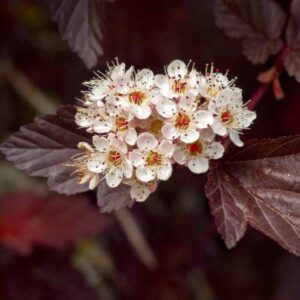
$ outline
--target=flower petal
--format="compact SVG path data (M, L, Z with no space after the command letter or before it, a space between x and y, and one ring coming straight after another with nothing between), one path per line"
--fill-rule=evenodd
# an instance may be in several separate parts
M132 110L134 115L139 119L146 119L150 116L152 112L150 106L146 105L132 105Z
M239 133L238 133L234 131L230 130L229 135L231 140L236 146L241 147L245 144L241 141L241 140L239 136Z
M133 167L127 159L124 159L123 164L123 173L126 178L131 178L133 174Z
M150 151L157 147L158 143L157 139L152 134L148 133L145 132L145 133L140 134L137 139L137 145L140 150L145 151Z
M212 127L213 130L215 134L217 134L221 136L225 136L227 134L227 130L222 124L220 121L215 119L214 122L211 127Z
M109 142L106 138L95 135L94 135L92 139L93 139L93 145L95 146L96 150L98 150L100 152L106 152L108 151L110 147Z
M186 94L180 97L179 103L179 107L180 111L185 112L191 112L195 111L197 105L196 101L196 97L192 94L190 93L186 93Z
M92 154L91 158L87 161L87 168L92 172L97 173L101 173L107 169L106 156L106 154L102 153L94 153L96 154Z
M151 193L149 189L148 189L146 185L138 183L137 183L132 186L131 186L130 190L130 194L132 199L138 202L142 202L146 200L149 196Z
M169 158L171 158L173 154L174 150L173 144L169 141L167 140L162 140L158 147L159 152L165 156Z
M139 150L134 150L130 152L129 153L129 160L131 164L135 167L138 167L144 163L144 160L141 153L140 154Z
M121 169L117 167L114 167L110 169L105 176L106 182L109 187L114 188L118 186L121 183L123 176Z
M133 128L129 128L125 136L125 139L124 139L127 144L131 146L135 145L137 138L137 133L135 129Z
M222 157L224 153L224 148L222 144L217 142L212 142L210 145L209 144L205 150L205 154L211 159L218 159Z
M108 119L94 121L93 128L96 133L106 133L110 131L112 129L113 125L112 121Z
M180 164L181 165L185 164L187 159L187 155L185 150L184 149L180 147L181 148L177 148L174 152L173 157L176 163Z
M142 88L150 89L153 87L154 83L154 76L153 72L149 69L141 69L136 75L136 83Z
M167 73L169 76L170 77L176 79L181 79L185 77L187 73L187 69L186 65L183 61L179 60L174 60L168 65L167 69Z
M159 114L164 117L167 118L169 118L175 115L177 111L177 107L175 102L171 100L165 98L161 98L163 99L159 100L156 106L156 108Z
M179 135L179 133L175 127L175 126L169 123L168 123L164 125L163 126L161 130L162 131L162 135L166 138L170 140L176 139Z
M127 147L126 143L119 139L115 138L113 139L112 139L111 143L111 147L118 151L119 152L123 154L126 154L127 152Z
M198 174L204 173L208 170L209 164L207 159L206 158L200 157L199 156L191 159L188 163L188 167L193 173Z
M180 134L180 138L182 142L187 143L192 143L196 141L199 137L199 133L196 129L190 128L188 130L183 133Z
M149 182L155 179L156 174L155 173L153 169L143 166L141 166L136 169L136 175L139 180L143 182Z
M199 110L193 114L193 119L194 123L198 128L202 129L206 128L211 125L213 124L214 120L213 116L210 112L203 110Z
M172 172L172 166L170 162L168 162L162 166L157 173L157 178L164 181L168 180L171 176Z

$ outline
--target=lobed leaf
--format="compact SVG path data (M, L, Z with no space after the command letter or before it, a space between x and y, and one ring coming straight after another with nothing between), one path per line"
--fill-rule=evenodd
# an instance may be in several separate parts
M10 196L0 200L0 242L22 254L29 254L35 245L40 245L50 247L61 248L67 246L80 239L85 238L97 233L106 226L108 219L100 216L97 209L89 204L88 199L82 196L78 196L70 198L59 195L55 195L44 198L28 193L23 193Z
M289 21L286 32L286 37L287 43L289 50L284 57L284 66L287 72L290 76L294 76L299 83L300 81L300 0L293 0L291 7L291 14L292 16Z
M249 141L243 149L237 150L228 157L226 161L214 167L210 172L209 179L206 186L206 192L219 231L222 235L228 247L233 246L242 236L244 232L244 221L276 241L283 247L296 255L300 255L300 136L290 136L276 139Z
M61 106L58 110L56 115L48 115L37 117L33 123L21 127L20 131L12 135L1 145L0 149L9 161L10 161L19 169L25 171L28 175L35 176L48 177L48 183L50 190L69 195L83 192L88 190L87 184L82 185L78 185L76 177L73 173L74 169L67 166L73 156L81 152L77 147L78 142L83 141L89 142L91 137L83 130L78 129L74 121L75 108L70 105L67 106Z
M79 55L89 69L93 68L96 64L99 56L103 55L103 48L101 43L103 36L101 25L101 18L102 4L103 0L51 0L50 3L51 12L54 20L58 23L59 29L63 39L68 41L70 48Z
M244 55L254 64L263 63L267 60L270 55L274 55L279 52L283 45L283 43L280 37L285 24L286 16L284 12L278 4L270 0L215 0L215 17L216 25L225 32L226 35L231 38L237 38L242 40L242 47Z

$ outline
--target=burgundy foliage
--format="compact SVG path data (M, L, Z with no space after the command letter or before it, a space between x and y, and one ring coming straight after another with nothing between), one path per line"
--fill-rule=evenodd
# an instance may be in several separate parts
M206 188L206 192L217 227L228 247L232 247L243 235L245 231L245 221L276 241L283 247L295 254L300 256L300 179L299 175L300 163L300 136L291 136L274 139L249 141L243 149L234 151L222 163L218 164L210 171L209 178Z
M283 45L283 43L280 37L285 24L286 16L284 12L279 5L272 0L215 0L215 9L216 25L225 32L228 37L241 39L242 43L242 49L245 56L254 64L262 63L266 62L270 55L278 54Z
M101 23L102 13L101 13L104 0L51 0L50 3L51 11L53 18L58 24L61 35L63 39L68 41L70 48L79 55L89 69L93 68L96 64L99 56L103 54L102 42L103 35Z
M74 119L75 108L72 105L59 107L56 115L38 116L33 123L21 127L20 131L10 136L10 138L1 145L1 150L9 161L10 161L19 169L25 171L28 175L35 176L48 177L48 182L50 190L69 195L79 193L88 190L87 185L78 185L77 180L75 175L70 175L74 172L74 168L66 165L71 162L71 158L81 152L77 147L78 142L83 141L89 141L89 137L84 130L79 130L75 124Z
M87 198L82 196L77 196L70 198L59 195L55 195L44 198L28 193L24 194L16 194L0 200L0 242L22 254L29 254L35 245L50 247L61 248L72 244L74 241L94 235L102 230L108 224L108 218L99 214L98 210L89 203Z
M300 81L300 0L293 0L291 7L291 17L288 24L286 35L287 44L289 48L289 50L285 56L284 61L284 65L286 70L290 76L294 76L299 83Z

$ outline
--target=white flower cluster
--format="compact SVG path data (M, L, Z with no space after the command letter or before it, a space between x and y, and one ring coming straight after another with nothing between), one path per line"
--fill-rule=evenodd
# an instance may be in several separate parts
M242 130L248 128L256 116L255 112L249 111L243 103L241 89L235 87L234 80L229 80L227 76L214 70L213 65L203 74L179 60L174 60L167 66L165 75L156 75L149 69L145 69L135 72L133 66L126 70L124 63L116 63L109 67L105 74L99 73L96 78L86 83L89 89L85 94L84 105L77 108L75 119L77 125L93 134L93 146L83 142L78 145L85 153L79 157L74 158L74 164L80 177L80 183L88 182L91 189L95 188L101 180L105 180L109 187L114 188L122 183L131 186L131 197L137 201L144 201L156 188L159 181L165 181L169 179L172 173L172 167L175 163L186 166L193 172L197 174L203 173L208 170L210 159L218 159L222 157L224 150L219 137L229 136L233 143L239 146L244 145L239 137Z

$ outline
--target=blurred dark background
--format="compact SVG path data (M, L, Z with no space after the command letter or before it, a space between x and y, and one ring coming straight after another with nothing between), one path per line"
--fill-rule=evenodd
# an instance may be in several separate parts
M128 226L128 215L124 216L123 222L113 216L104 216L99 213L99 219L104 219L102 225L96 224L92 237L78 234L78 239L67 241L63 248L52 242L40 242L41 238L32 239L32 251L20 251L24 237L20 227L32 222L32 216L38 220L48 219L48 226L53 229L51 234L37 222L26 233L37 230L50 241L61 234L55 213L39 215L40 209L33 208L35 201L46 203L58 196L48 193L44 180L27 177L1 158L0 164L0 242L4 244L0 248L0 300L48 300L89 299L171 300L184 299L207 300L300 300L300 259L290 254L275 243L250 227L245 237L233 250L227 250L217 232L203 192L206 177L194 175L184 170L177 170L170 181L160 184L158 191L145 203L133 205L129 217L134 219L157 259L158 265L153 269L144 264L124 232L124 227ZM214 24L213 1L187 0L142 1L134 0L117 0L103 4L104 55L99 59L97 69L104 69L107 62L117 57L128 65L134 64L137 68L150 67L156 72L163 72L163 66L176 58L187 61L191 58L201 70L206 64L212 62L222 71L229 69L232 77L238 76L237 85L243 89L245 100L249 99L259 84L256 80L257 75L272 65L272 58L265 66L254 66L243 57L238 41L228 39ZM0 131L2 140L41 113L53 113L59 104L73 103L81 96L82 82L93 75L61 38L56 24L52 20L46 1L2 0L0 4ZM258 117L253 128L243 137L271 137L299 133L300 86L295 80L283 75L281 81L286 97L278 103L269 90L258 107ZM68 214L68 205L62 206L60 227L76 228L80 214L64 222L63 216ZM6 225L13 219L12 212L20 213L25 221L11 228ZM91 194L85 197L92 210L98 212ZM277 1L287 13L290 1ZM7 203L29 203L26 209L20 204ZM64 197L69 204L75 200Z

